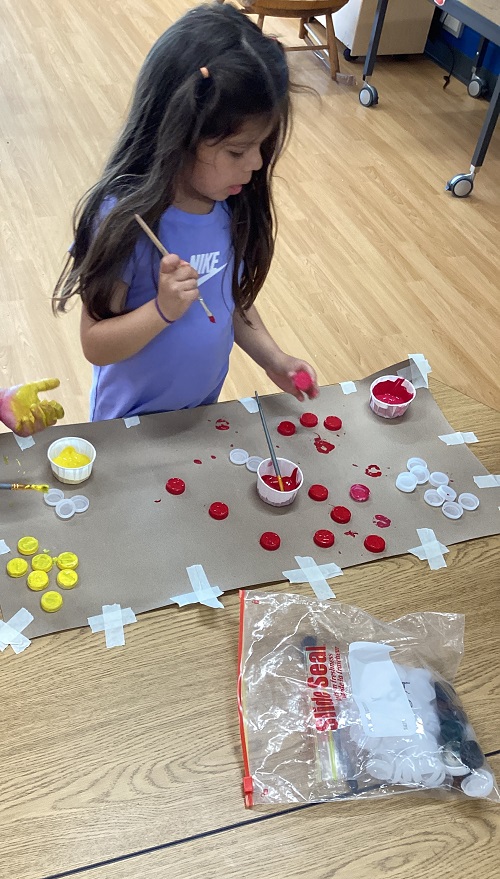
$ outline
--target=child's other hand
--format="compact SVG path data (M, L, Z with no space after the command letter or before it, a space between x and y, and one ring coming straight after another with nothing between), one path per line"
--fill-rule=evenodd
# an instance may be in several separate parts
M282 390L296 397L300 402L304 402L304 393L296 388L293 379L297 372L304 371L308 373L311 377L312 382L311 387L307 392L307 398L312 399L318 396L319 392L315 370L308 363L281 352L272 365L265 371L269 378Z
M162 312L169 320L174 321L180 318L197 298L199 294L197 283L198 279L198 272L175 254L171 254L161 259L158 287L158 303Z
M58 387L60 383L58 379L46 379L40 381L16 386L0 391L0 420L15 433L23 437L27 437L48 427L55 424L58 419L64 417L64 411L61 405L55 401L40 400L38 394L42 392L52 390Z

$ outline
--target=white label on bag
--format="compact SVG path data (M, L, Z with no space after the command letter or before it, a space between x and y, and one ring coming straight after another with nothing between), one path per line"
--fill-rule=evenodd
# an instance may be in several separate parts
M349 664L353 697L359 710L363 730L367 736L380 737L410 736L416 734L416 720L401 680L390 657L393 648L385 644L366 642L352 642L349 648Z

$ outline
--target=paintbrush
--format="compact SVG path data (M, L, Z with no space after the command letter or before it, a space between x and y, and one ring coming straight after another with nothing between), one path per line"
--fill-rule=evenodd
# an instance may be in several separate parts
M135 219L145 233L163 256L168 256L169 253L162 243L142 218L138 214L134 214ZM216 323L215 318L202 297L198 294L198 299L211 323Z
M270 455L277 478L280 491L284 491L284 487L275 451L272 443L267 424L258 393L255 390L255 398L257 403L262 424L269 450Z
M32 490L44 493L47 493L49 490L49 486L45 484L29 484L7 483L0 483L0 490Z

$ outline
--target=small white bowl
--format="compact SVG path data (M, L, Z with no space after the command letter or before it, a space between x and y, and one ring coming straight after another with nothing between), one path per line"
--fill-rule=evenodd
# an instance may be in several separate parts
M265 458L259 465L257 472L257 490L261 499L270 505L278 507L289 505L294 501L303 483L303 475L301 470L295 463L283 458L277 458L279 468L282 477L290 477L297 467L297 474L298 484L297 488L290 491L282 491L273 488L265 483L262 478L265 475L275 475L274 467L270 458Z
M90 477L96 456L96 451L93 445L85 439L77 437L64 437L50 444L47 454L53 474L62 483L75 485L83 482ZM85 455L90 458L90 462L82 467L76 468L67 468L57 465L54 461L64 449L71 445L78 452Z

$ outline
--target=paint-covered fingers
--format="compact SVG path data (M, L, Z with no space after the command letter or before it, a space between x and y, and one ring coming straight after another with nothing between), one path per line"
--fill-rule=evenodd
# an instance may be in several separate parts
M158 287L158 302L162 312L169 320L174 321L181 317L199 295L198 288L198 274L194 268L187 263L180 260L178 256L172 254L161 259Z
M296 368L288 374L294 385L295 391L294 395L301 401L305 400L302 390L309 399L315 399L319 394L319 389L317 381L317 376L315 370L307 362L295 360ZM305 375L309 376L311 382L306 387ZM297 376L302 376L302 382L297 382Z
M40 402L40 407L42 411L45 426L52 426L59 420L64 417L64 408L56 401L52 400L50 401L44 400Z
M307 373L311 379L310 387L305 392L311 400L319 394L316 374L313 368L306 362L285 354L282 352L272 365L267 371L267 374L276 385L284 391L294 396L301 402L305 399L303 391L296 384L295 379L298 373Z
M49 378L38 381L32 383L34 389L36 394L43 392L55 389L60 386L60 380L57 378Z

